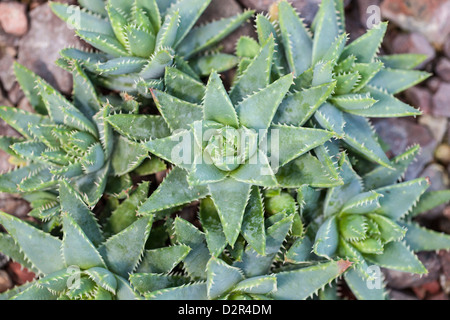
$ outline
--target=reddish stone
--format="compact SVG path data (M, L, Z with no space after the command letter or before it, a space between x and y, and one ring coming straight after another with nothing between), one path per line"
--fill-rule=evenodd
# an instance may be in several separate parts
M36 275L28 270L28 269L22 267L19 263L13 262L12 262L8 265L7 269L13 280L17 285L22 285L35 279Z
M6 33L11 34L17 36L22 36L27 33L28 27L28 21L26 13L26 5L19 2L0 2L0 24L3 29Z
M412 288L412 289L418 298L422 300L426 297L429 296L434 296L440 293L441 292L441 288L439 283L436 279L436 281L429 282L419 287L416 287Z
M439 88L438 90L433 97L433 113L435 116L439 116L450 117L450 94L449 96L450 88L450 83L442 83Z
M436 74L442 79L447 82L450 82L450 60L446 58L440 58L436 66Z
M441 48L450 32L450 1L446 0L396 0L384 0L381 7L383 16L392 21L404 29L413 32L419 32L426 36L429 41L434 44L437 48Z
M450 300L448 296L443 292L442 292L438 294L430 297L431 298L425 299L428 300L440 300L445 301Z

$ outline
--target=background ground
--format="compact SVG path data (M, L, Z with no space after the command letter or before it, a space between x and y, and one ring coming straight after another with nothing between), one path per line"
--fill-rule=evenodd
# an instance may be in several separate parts
M450 0L346 0L347 29L352 40L366 31L367 9L373 5L379 6L383 17L391 21L388 34L381 50L386 53L423 53L429 57L421 68L435 74L427 82L402 94L403 100L422 109L425 114L418 118L376 120L375 126L382 139L391 145L390 156L398 155L411 145L419 143L423 152L407 173L406 178L430 177L433 190L449 189L450 157L450 128L449 124L450 110ZM83 45L66 25L52 14L45 0L0 1L0 105L9 105L30 111L30 106L15 81L11 64L16 60L36 72L64 93L70 94L72 86L71 75L55 66L53 62L57 59L59 50L70 45L79 46ZM392 299L419 299L448 300L450 296L450 252L421 253L420 257L430 273L422 278L403 273L391 271L385 273ZM265 11L276 0L214 0L202 19L206 21L233 15L247 8ZM9 261L0 254L0 292L32 280L33 276L16 264ZM419 218L421 223L435 230L450 233L450 206L444 206ZM28 203L10 195L0 193L0 210L27 220ZM290 0L310 24L321 0ZM224 42L224 50L233 54L236 41L242 34L253 35L253 26L248 23ZM0 150L0 173L11 168L7 155ZM15 131L0 120L0 135L18 135ZM75 3L75 0L61 0L58 2Z

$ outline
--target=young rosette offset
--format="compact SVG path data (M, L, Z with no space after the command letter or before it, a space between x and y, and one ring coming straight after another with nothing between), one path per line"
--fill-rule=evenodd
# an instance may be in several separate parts
M338 277L350 267L353 263L344 260L323 262L308 266L292 265L284 264L280 254L281 248L293 224L293 215L280 213L266 220L265 225L267 236L265 245L267 249L266 255L259 255L250 246L242 247L239 261L223 253L220 257L211 256L207 247L207 237L193 225L178 217L174 223L174 234L176 241L180 244L189 246L191 250L183 261L185 273L180 275L145 273L134 273L130 278L133 287L147 299L152 300L184 300L188 299L197 300L269 300L273 299L288 300L297 300L306 299Z
M329 259L345 258L355 262L355 267L344 275L347 284L358 299L381 300L386 298L381 271L373 269L374 266L417 274L426 274L427 270L413 252L450 249L450 236L428 230L411 221L414 216L450 200L448 192L433 192L424 194L430 185L425 178L401 183L394 183L407 168L409 159L401 164L396 158L397 172L392 176L392 170L381 166L361 178L353 170L346 156L342 155L340 161L341 171L345 184L328 190L322 207L322 216L312 224L308 234L312 236L312 230L317 230L313 247L313 251L317 256ZM403 161L411 155L411 149L403 157ZM370 186L370 190L363 186Z
M17 63L14 67L17 79L36 113L10 107L0 107L0 117L21 134L22 138L0 137L1 148L11 155L18 167L12 171L0 175L0 191L11 193L31 193L44 190L54 190L59 180L66 180L82 195L84 200L91 206L96 204L105 191L108 179L108 188L110 192L120 194L123 189L131 188L131 179L127 174L137 168L148 155L147 151L138 144L113 134L112 127L104 120L114 109L107 101L98 95L94 87L78 64L74 63L71 67L74 81L74 89L73 102L69 101L42 79ZM51 194L47 194L49 201L38 197L42 210L38 217L42 219L48 219L57 212L57 203Z
M315 148L322 145L334 135L331 131L273 124L272 119L277 109L293 82L293 74L286 75L270 85L253 88L267 81L264 71L271 68L263 68L262 75L266 78L259 81L253 81L253 73L250 72L240 79L228 95L217 73L212 74L206 87L202 105L193 104L157 90L153 91L154 99L163 117L173 131L173 135L166 138L150 140L144 146L153 154L172 163L176 166L156 191L140 209L139 213L146 214L188 203L210 195L218 211L228 243L233 246L240 233L244 214L250 195L252 186L271 188L283 187L283 183L277 180L277 171L284 175L282 168L287 164ZM271 59L266 56L273 47L273 38L261 51L261 58L254 61L256 67L262 62L270 67ZM295 182L300 186L309 182L299 179ZM245 90L249 91L249 96L245 95Z
M289 96L284 100L275 117L276 122L295 125L301 125L311 119L315 125L335 132L344 146L371 161L386 166L391 166L378 141L368 118L382 118L412 116L421 115L420 111L398 100L394 95L428 78L429 73L413 70L427 57L412 54L385 56L376 56L386 31L387 23L379 23L362 36L351 43L347 44L348 37L345 31L343 0L323 0L310 31L292 6L286 1L280 1L272 6L270 18L259 14L256 19L256 29L260 43L248 37L241 38L237 47L237 54L241 57L240 72L245 70L262 45L270 37L274 35L277 49L274 53L274 65L272 69L272 80L292 72L295 76L295 85L291 88Z
M206 49L210 49L252 16L252 10L238 15L193 28L202 13L212 0L86 0L79 2L82 8L58 3L51 3L52 10L62 19L76 29L78 36L100 51L93 53L71 48L61 51L63 58L70 60L74 59L80 62L89 72L94 73L100 84L112 90L135 91L140 88L145 91L149 87L160 87L166 66L174 65L193 76L209 74L213 68L222 72L236 66L237 60L234 56L220 53L201 55ZM190 66L185 60L192 62Z

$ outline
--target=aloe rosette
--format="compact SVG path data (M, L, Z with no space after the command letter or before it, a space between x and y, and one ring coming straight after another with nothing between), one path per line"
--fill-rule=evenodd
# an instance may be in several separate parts
M278 107L293 83L293 75L289 74L270 85L268 83L274 42L272 38L266 44L247 71L239 80L228 94L216 72L212 74L206 88L186 75L173 82L166 92L153 90L154 100L162 116L174 134L165 138L153 139L143 144L153 154L172 163L176 166L150 198L139 210L140 214L152 213L192 202L210 195L217 207L228 243L233 246L239 235L245 210L251 193L252 186L271 188L290 187L312 183L319 187L324 182L335 185L341 183L337 180L333 180L332 174L322 177L313 173L319 170L327 175L333 168L329 170L315 157L307 152L321 146L333 136L332 132L316 129L274 124L272 121ZM137 128L128 122L137 123L146 116L126 116L118 115L109 117L108 121L123 134L132 137ZM176 90L183 81L189 84L191 96L185 95L186 100L182 100L183 93ZM292 166L301 166L305 168L300 174L296 174ZM195 93L202 99L193 104ZM278 135L277 143L273 143L274 131ZM240 141L242 136L246 137L245 142ZM300 164L295 161L301 157Z
M274 35L277 49L274 54L274 64L272 70L272 81L291 72L295 75L295 83L290 90L290 94L282 103L275 117L275 122L297 125L311 121L316 125L335 132L340 139L340 143L359 156L381 165L390 166L389 160L383 150L371 125L369 118L381 118L414 116L421 115L420 111L398 100L394 95L428 78L429 74L425 72L412 70L427 58L422 55L409 54L378 56L378 52L387 28L387 23L383 22L375 26L362 36L347 45L348 36L345 32L345 22L343 0L323 0L310 30L304 23L300 16L287 1L279 1L271 7L270 16L258 15L256 19L256 26L259 42L247 37L240 38L237 48L237 53L241 58L239 72L244 71L261 46L270 37Z
M306 299L314 295L318 290L332 282L350 267L352 263L344 260L330 261L309 266L290 265L284 264L282 259L281 248L293 224L294 214L280 213L269 218L264 222L267 233L266 248L266 255L260 255L249 246L241 251L241 258L236 260L226 254L216 257L210 255L206 235L188 222L180 218L174 220L173 231L177 244L190 246L191 250L183 261L184 274L175 275L171 274L135 273L130 278L131 284L147 300L175 300L179 299L208 300L264 300L279 299L284 300L293 299L297 300Z
M74 82L73 102L67 99L42 79L17 63L14 67L17 79L36 113L10 107L1 107L0 117L21 134L22 138L1 137L2 147L18 165L16 169L0 175L0 191L12 193L32 193L40 191L53 191L60 180L66 180L80 193L85 201L91 206L95 205L105 192L109 194L119 194L132 186L131 178L128 173L137 168L148 156L147 151L138 144L114 133L111 127L104 119L117 108L121 110L122 106L113 107L106 98L98 95L94 87L78 64L76 63L71 66ZM53 194L48 193L42 197L30 197L37 200L37 216L42 219L49 219L57 213L58 207ZM125 106L126 102L118 101Z
M214 47L254 14L250 11L193 28L195 24L212 0L179 0L175 1L147 0L94 0L78 2L82 8L58 3L51 3L53 11L76 30L78 36L100 51L90 52L72 48L65 49L60 53L64 59L79 61L95 78L97 82L109 89L132 92L139 91L146 94L149 87L161 87L165 67L173 65L195 77L207 75L213 68L220 71L228 70L236 65L237 59L232 55L217 53L204 54L205 50L214 51Z
M141 218L131 217L129 213L136 209L136 200L146 196L148 189L148 183L141 184L132 196L115 209L104 228L114 231L112 235L105 235L99 222L78 193L65 182L62 182L59 188L61 207L62 237L56 237L42 231L26 222L4 213L0 213L0 222L8 232L0 234L0 251L37 274L37 279L22 286L17 287L0 295L0 299L29 300L134 300L139 298L139 294L132 287L128 279L133 272L150 273L169 273L188 255L191 249L185 245L177 245L149 250L145 250L154 218L150 216Z
M341 155L340 164L344 185L327 190L324 201L319 207L321 215L313 220L307 233L310 238L306 243L313 241L313 253L319 257L328 259L345 258L355 262L355 268L345 273L344 278L352 291L358 299L381 300L387 298L381 273L377 275L369 268L375 266L409 273L426 274L427 270L414 253L422 251L450 250L450 236L420 227L412 218L450 200L449 190L426 192L430 183L424 178L399 183L395 182L404 172L419 148L415 147L392 161L396 166L395 174L391 169L380 166L362 177L358 176L345 155ZM379 282L380 286L372 288L367 283ZM296 250L300 250L301 244Z

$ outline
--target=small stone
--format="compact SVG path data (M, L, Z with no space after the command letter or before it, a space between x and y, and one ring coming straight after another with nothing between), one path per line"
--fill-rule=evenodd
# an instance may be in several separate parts
M435 117L431 115L425 114L423 116L419 117L419 124L425 126L429 129L433 136L436 141L441 142L444 138L447 131L448 122L448 118L439 117Z
M5 52L1 55L0 60L0 79L2 83L3 87L6 91L10 91L12 88L16 80L15 77L13 70L14 57L9 54Z
M433 296L438 294L441 292L441 288L439 283L440 282L436 280L425 284L419 287L416 287L412 288L418 298L422 300L426 298L425 297L429 296Z
M6 271L2 270L0 270L0 293L2 293L12 288L13 288L14 285L9 275Z
M20 265L21 264L14 262L12 262L8 264L7 270L11 276L14 283L18 285L22 285L35 279L36 275Z
M384 0L381 7L382 15L386 18L392 21L403 29L413 32L420 32L430 40L437 48L441 48L450 32L450 1L446 0L429 0L425 1L421 0Z
M66 94L70 94L72 90L72 75L64 70L55 65L55 61L60 57L59 51L70 46L80 47L84 45L75 35L74 30L71 30L66 23L57 17L51 10L47 2L37 7L30 12L30 31L20 40L18 62L35 72L46 80L53 86L60 91ZM19 98L16 103L20 102Z
M439 259L437 255L433 252L423 252L418 254L419 258L427 269L429 273L423 276L419 275L413 274L392 270L383 270L386 278L387 283L389 287L398 290L402 290L414 287L418 287L427 283L435 281L439 279L441 264Z
M402 292L404 291L394 290L390 290L389 297L390 295L391 300L405 301L408 300L418 300L416 297L408 293Z
M429 88L432 93L436 93L439 89L442 82L438 77L432 77L431 79L426 82L427 87Z
M8 95L9 100L10 100L13 105L17 105L20 101L20 100L26 96L24 94L20 87L20 86L16 81L13 85L11 90L9 90Z
M438 161L443 164L448 165L450 164L450 146L447 144L442 144L436 149L435 154L435 156Z
M0 193L0 210L7 213L23 219L28 217L28 213L30 210L30 206L28 202L20 198L16 198L12 195L4 193ZM4 157L7 159L10 157ZM9 169L11 169L11 164Z
M411 88L406 91L405 92L406 99L414 106L417 106L425 114L430 114L432 109L431 104L431 93L425 88L424 88L416 86Z
M450 88L450 83L442 83L439 88L437 92L434 95L432 99L433 101L433 114L436 116L450 117L450 94L449 96Z
M449 297L443 292L442 292L438 294L430 297L431 298L429 298L425 300L434 300L445 301L449 300Z
M428 163L432 162L434 151L437 145L437 142L431 133L427 128L416 123L409 119L386 119L374 121L374 125L378 133L383 140L391 146L391 151L394 156L400 155L411 146L418 143L421 147L421 152L418 156L415 162L411 164L405 176L406 180L416 179Z
M35 112L34 109L27 98L25 97L21 99L17 107L22 110L29 112Z
M9 34L20 37L27 33L28 28L28 24L27 13L26 5L19 2L9 2L0 2L0 24L4 31Z
M439 59L435 70L437 75L442 79L447 82L450 82L450 60L446 58L442 58L440 59Z

